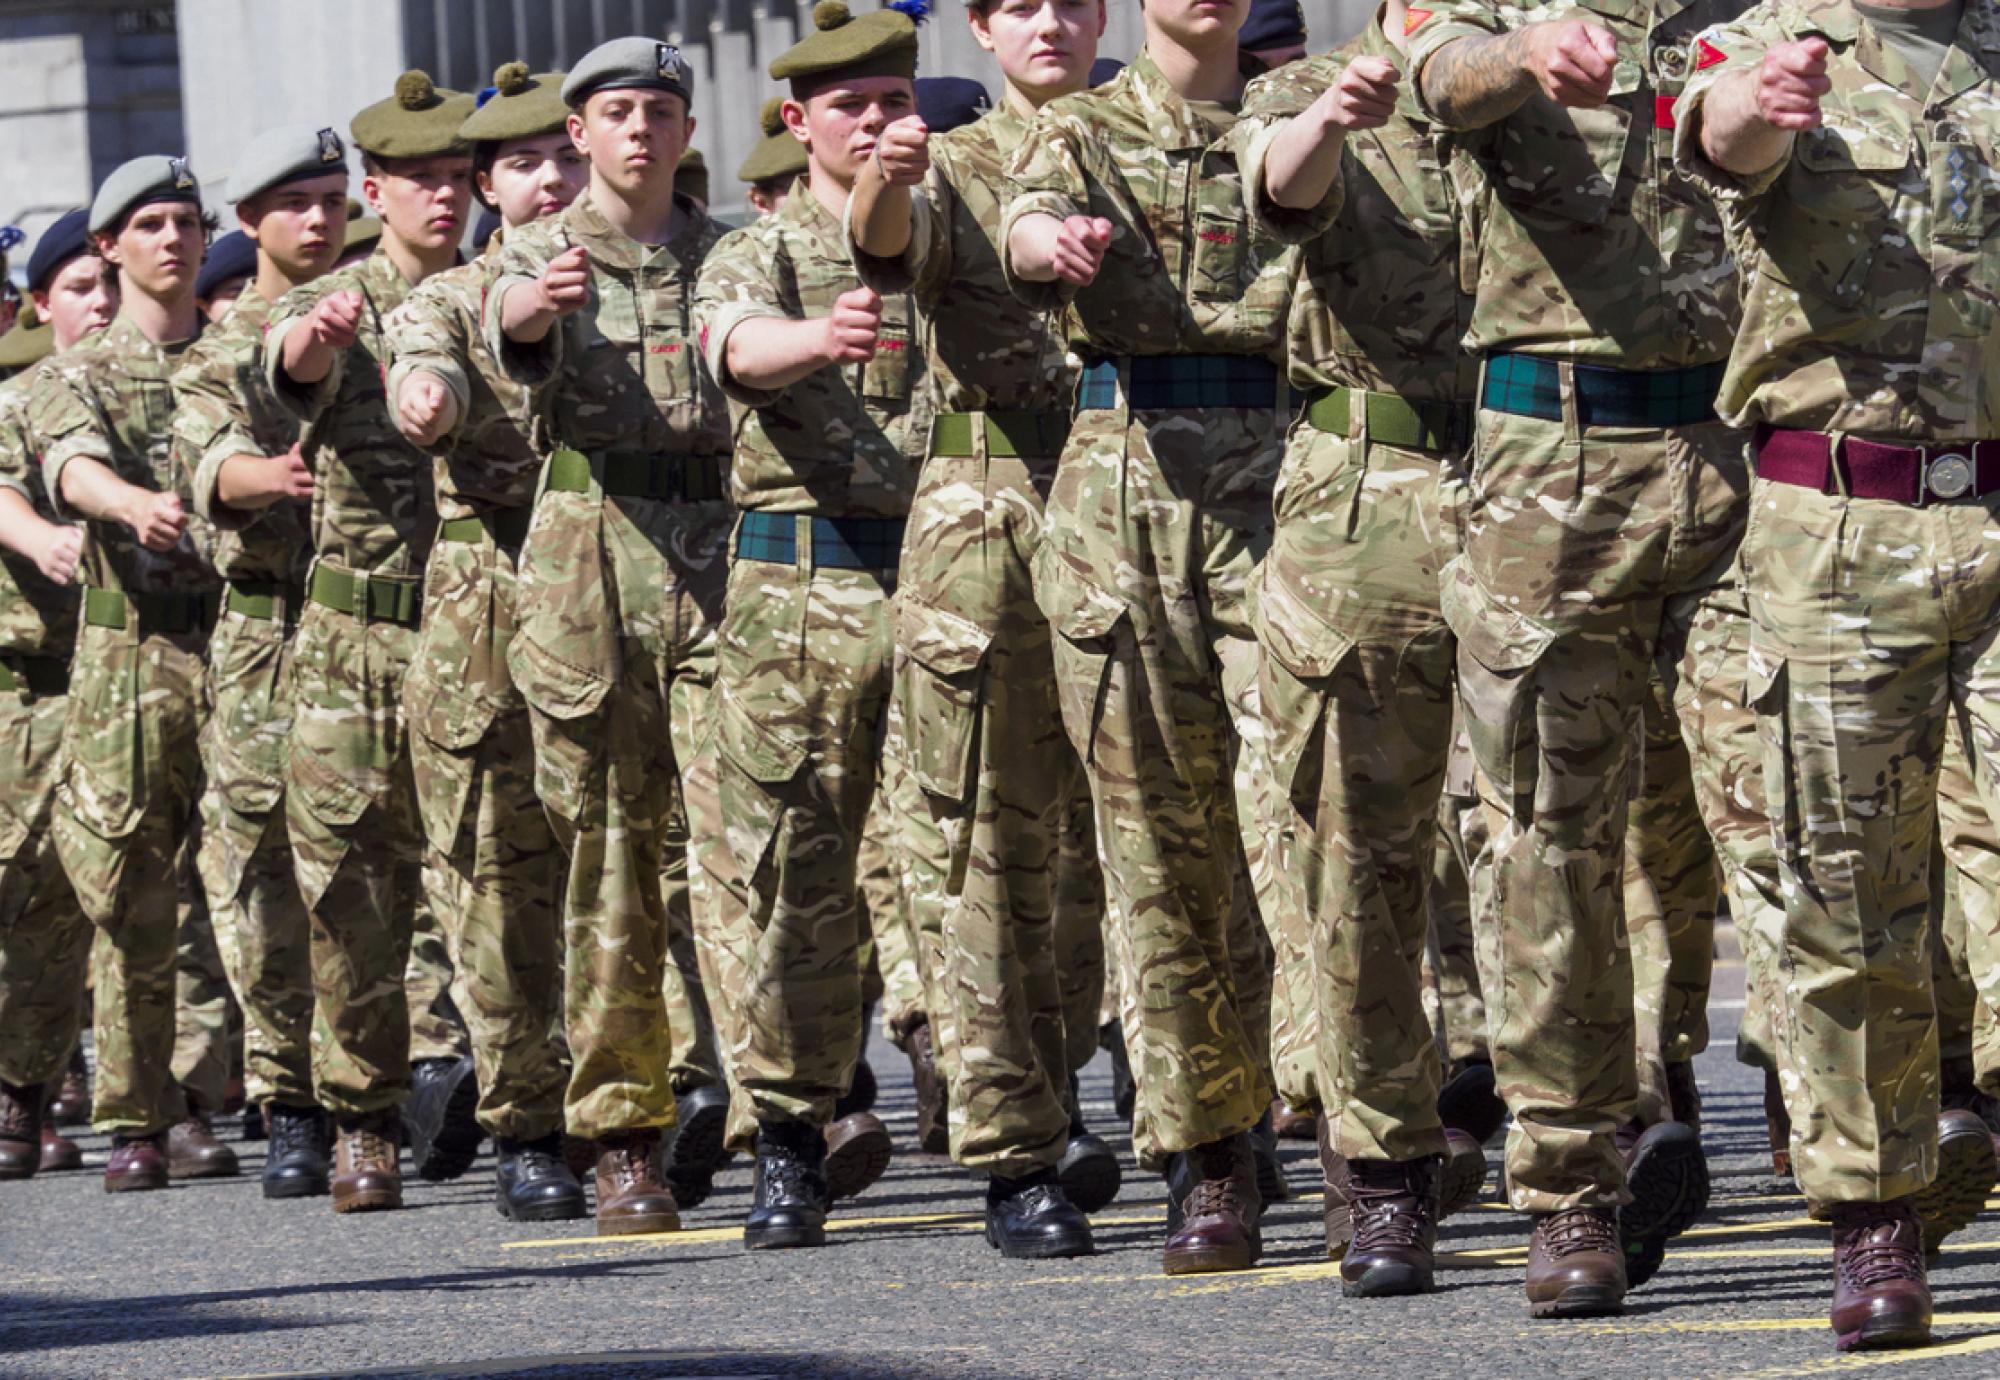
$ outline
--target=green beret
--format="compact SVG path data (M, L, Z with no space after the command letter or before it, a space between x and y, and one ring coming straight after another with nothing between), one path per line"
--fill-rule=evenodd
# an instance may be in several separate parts
M201 205L200 187L185 158L154 155L132 160L115 169L101 185L92 204L88 228L93 234L110 232L127 213L142 206L161 203Z
M234 204L244 202L272 189L294 181L331 174L346 174L346 144L333 128L296 124L276 127L256 137L243 152L229 182L227 199Z
M30 304L24 306L14 326L0 340L0 369L18 371L34 365L54 351L53 328L49 323L40 321Z
M494 73L492 92L480 94L480 105L460 129L460 137L469 143L502 142L539 137L564 130L570 110L561 98L562 72L531 74L525 62L505 64Z
M639 35L610 40L589 51L575 66L562 86L561 97L571 108L581 108L591 95L604 90L621 89L657 90L677 94L691 105L693 84L692 70L676 46Z
M770 63L769 73L773 80L792 81L795 92L836 81L888 76L914 80L918 55L917 27L908 14L891 6L856 18L843 0L821 0L812 13L816 30Z
M783 98L773 97L766 101L760 112L760 126L764 136L738 170L738 179L747 184L754 184L783 177L802 175L807 171L807 156L804 146L789 131L782 118Z
M414 159L467 152L458 132L475 108L474 96L436 87L427 73L420 71L408 71L395 82L395 94L362 110L351 120L350 131L356 146L378 158Z
M709 172L700 150L689 148L684 151L676 170L675 190L706 205L710 198Z

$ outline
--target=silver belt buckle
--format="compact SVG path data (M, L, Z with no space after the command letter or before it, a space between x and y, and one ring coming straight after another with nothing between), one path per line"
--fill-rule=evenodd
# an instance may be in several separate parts
M1953 451L1929 458L1926 465L1924 480L1926 490L1931 496L1948 501L1960 498L1972 490L1975 477L1970 455Z

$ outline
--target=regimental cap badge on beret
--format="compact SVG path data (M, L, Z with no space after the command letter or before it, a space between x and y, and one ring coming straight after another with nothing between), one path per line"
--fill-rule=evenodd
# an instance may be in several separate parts
M336 131L329 126L318 130L319 149L319 157L322 164L333 164L342 162L345 156L344 145Z
M672 44L660 43L656 49L656 66L659 77L670 82L683 83L685 79L685 64L679 49Z
M178 191L192 190L196 184L187 159L180 157L170 158L170 171L174 188Z

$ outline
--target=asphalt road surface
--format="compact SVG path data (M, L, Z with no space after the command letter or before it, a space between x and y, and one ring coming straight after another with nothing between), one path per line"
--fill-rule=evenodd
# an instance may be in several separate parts
M1161 1185L1130 1168L1122 1197L1096 1219L1098 1255L1081 1261L1034 1263L1003 1261L981 1239L979 1188L947 1162L914 1154L908 1067L885 1045L871 1051L901 1155L881 1184L840 1212L821 1251L749 1255L738 1242L750 1172L739 1159L679 1235L599 1241L588 1222L523 1227L501 1219L490 1204L490 1159L454 1185L410 1184L405 1212L335 1219L324 1200L267 1204L253 1182L262 1147L243 1145L246 1177L115 1198L101 1192L104 1139L86 1137L86 1171L0 1186L0 1375L12 1380L81 1376L501 1375L552 1379L785 1375L878 1377L1145 1376L1789 1376L1851 1370L1918 1377L2000 1375L2000 1206L1950 1243L1934 1277L1938 1344L1926 1351L1836 1359L1824 1316L1831 1276L1828 1236L1767 1179L1759 1081L1731 1059L1742 977L1732 966L1717 974L1713 1047L1700 1063L1716 1201L1619 1319L1536 1323L1521 1303L1527 1220L1493 1202L1444 1226L1439 1293L1419 1300L1345 1301L1322 1251L1316 1160L1305 1144L1285 1150L1297 1197L1269 1212L1263 1265L1250 1273L1171 1280L1158 1273L1164 1209ZM1085 1076L1086 1113L1110 1127L1108 1064L1101 1057Z

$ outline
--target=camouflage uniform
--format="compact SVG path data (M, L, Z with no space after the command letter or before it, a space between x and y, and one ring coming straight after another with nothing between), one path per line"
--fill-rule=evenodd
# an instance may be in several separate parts
M2000 839L1975 782L1962 731L1956 718L1949 723L1945 758L1941 766L1939 804L1942 851L1951 864L1944 878L1937 956L1934 973L1939 992L1941 1060L1969 1060L1984 1092L2000 1092L2000 905ZM1956 1007L1958 1030L1946 1027L1946 1012Z
M79 605L75 589L52 584L24 557L0 548L0 1082L26 1087L60 1079L78 1033L92 932L58 860L50 827ZM31 370L0 385L0 485L26 498L45 517L51 513L36 458L39 448L27 428L27 399L38 374Z
M1084 289L1010 278L1017 297L1035 310L1071 301L1071 346L1090 364L1048 507L1035 573L1036 600L1051 623L1063 722L1090 778L1112 916L1111 961L1130 985L1124 1032L1139 1090L1134 1141L1149 1159L1223 1139L1253 1126L1271 1101L1265 1033L1254 1029L1236 975L1246 947L1229 934L1248 839L1266 883L1275 873L1266 847L1276 819L1258 725L1256 647L1249 620L1253 571L1270 540L1272 492L1289 417L1277 361L1293 255L1247 222L1228 105L1184 101L1144 52L1109 85L1046 106L1006 170L1015 190L1001 228L1002 244L1023 215L1102 215L1117 227L1098 276ZM1277 896L1258 897L1267 922L1279 915Z
M513 232L499 256L498 279L487 292L486 341L507 376L528 387L553 449L520 567L517 622L507 654L511 675L533 718L537 792L567 854L565 1022L573 1065L565 1099L570 1132L592 1137L674 1126L672 1014L666 993L678 970L662 880L672 848L684 845L683 819L705 818L687 775L711 682L728 516L721 491L730 439L722 399L698 367L691 316L694 278L723 231L683 198L683 231L665 247L639 245L611 227L585 196L557 217ZM544 342L528 347L506 341L499 327L500 302L574 244L589 250L594 295L590 306L563 319ZM695 932L707 924L697 905Z
M1491 905L1489 835L1478 799L1470 743L1456 720L1439 808L1426 901L1430 929L1425 956L1426 1012L1444 1058L1453 1065L1469 1059L1490 1059L1482 966L1477 945L1497 933L1487 909Z
M1456 551L1456 534L1440 525L1439 484L1464 447L1473 369L1458 348L1471 303L1462 283L1457 201L1438 143L1406 84L1386 126L1348 136L1340 181L1318 209L1289 212L1262 194L1263 160L1276 129L1309 106L1353 59L1399 57L1377 20L1341 51L1293 63L1253 84L1245 98L1245 178L1258 221L1301 248L1289 323L1290 382L1310 399L1305 420L1292 431L1276 496L1276 533L1257 587L1262 699L1275 784L1290 806L1286 835L1296 852L1289 903L1310 925L1310 961L1300 954L1294 971L1318 973L1320 1079L1333 1147L1349 1159L1409 1161L1445 1151L1436 1105L1440 1065L1422 1009L1421 962L1429 923L1423 896L1452 736L1454 642L1438 608L1438 571Z
M898 261L854 253L861 281L885 295L912 293L937 409L902 556L896 616L897 688L906 744L905 768L921 790L920 849L905 830L916 930L938 934L934 1020L940 1066L948 1073L952 1157L973 1170L1016 1179L1057 1164L1069 1138L1068 1054L1056 960L1054 892L1061 825L1079 779L1076 755L1062 732L1049 625L1036 602L1032 571L1044 534L1043 497L1054 482L1075 382L1057 320L1013 301L996 245L1005 197L1004 168L1026 134L1028 121L1007 105L931 141L932 171L912 197L912 244Z
M1922 1190L1937 1172L1938 1050L1931 964L1931 856L1947 715L1958 719L1989 814L2000 735L1999 661L1988 650L2000 621L2000 496L1976 497L1984 470L1972 442L2000 436L2000 400L1992 344L1999 279L2000 86L1990 60L2000 41L2000 4L1969 0L1935 83L1924 85L1901 55L1840 0L1770 5L1701 36L1701 67L1680 104L1680 165L1716 198L1746 277L1745 321L1719 400L1732 424L1930 447L1972 473L1959 501L1934 463L1897 472L1917 475L1899 497L1876 496L1866 450L1843 438L1819 489L1775 478L1805 474L1779 447L1802 438L1763 433L1742 563L1750 598L1752 690L1764 734L1765 771L1785 888L1784 960L1791 1046L1787 1082L1798 1177L1812 1202L1891 1200ZM1822 126L1799 134L1776 166L1751 178L1728 175L1707 162L1698 142L1703 105L1717 78L1755 64L1772 44L1819 36L1830 48Z
M422 904L422 842L403 701L404 683L415 653L423 568L437 528L427 458L396 431L385 393L385 321L412 288L380 248L369 259L290 292L274 307L264 349L266 377L276 396L305 422L304 455L317 478L310 524L315 555L305 605L292 646L292 730L283 791L299 889L311 919L311 954L317 1013L313 1065L318 1098L346 1127L396 1108L410 1090L411 1014L405 983L416 907ZM322 381L302 387L282 371L284 339L327 296L347 290L363 298L359 336Z
M203 522L195 519L170 553L149 552L123 523L90 519L82 569L86 592L64 732L53 828L56 846L84 912L110 936L95 993L96 1128L138 1137L161 1131L185 1115L185 1102L171 1072L181 846L193 826L201 776L198 741L206 698L203 653L219 589ZM57 515L71 516L61 496L61 474L80 456L102 463L127 482L149 490L175 489L191 509L186 483L171 464L168 441L174 403L169 379L188 352L187 342L158 346L124 316L38 373L29 403L29 427L41 444L44 482Z
M477 1072L480 1124L491 1134L531 1142L562 1130L565 1077L562 1045L550 1037L562 1022L561 860L552 828L534 793L534 741L526 703L515 688L506 660L516 624L517 560L544 460L528 390L502 374L483 340L483 295L498 269L490 258L435 275L419 285L385 322L391 404L412 372L425 371L447 384L459 408L455 430L432 449L439 531L426 574L423 619L404 693L419 813L432 855L424 872L432 910L444 922Z
M217 1113L225 1104L230 1077L241 1067L243 1031L196 863L203 831L198 813L176 863L177 929L175 1020L176 1030L170 1070L192 1109ZM208 793L204 774L202 794Z
M309 551L305 505L289 501L238 513L220 502L215 491L222 463L233 456L279 456L299 441L301 428L264 383L260 353L272 308L252 284L192 349L174 377L173 453L200 515L218 528L216 563L229 588L207 653L212 710L203 745L206 780L200 806L200 844L196 863L223 962L245 1016L245 1083L251 1101L313 1106L310 1036L313 1008L309 923L298 890L282 802L285 753L290 731L290 635L299 615Z
M760 1122L826 1122L858 1059L862 1029L855 855L881 767L893 645L889 596L926 428L911 408L912 386L922 369L907 296L886 298L878 353L863 365L821 368L781 392L756 391L732 380L725 365L728 337L746 319L824 316L839 295L858 286L837 218L803 187L779 211L727 237L703 264L695 313L705 359L731 402L738 442L731 488L742 515L729 569L727 608L719 639L713 726L720 814L696 830L713 845L700 864L716 885L717 973L742 1005L729 1040L733 1074Z

